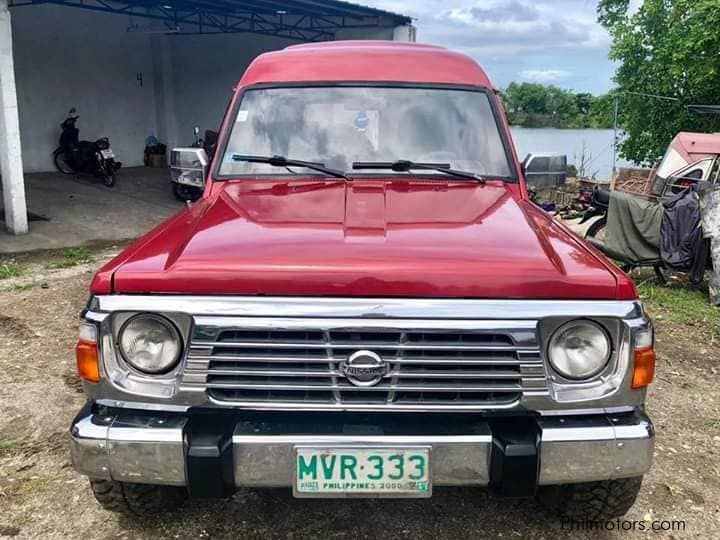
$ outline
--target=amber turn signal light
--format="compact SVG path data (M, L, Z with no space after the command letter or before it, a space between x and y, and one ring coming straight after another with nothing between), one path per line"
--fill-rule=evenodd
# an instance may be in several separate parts
M78 375L84 380L95 383L100 382L100 374L98 356L97 344L83 341L79 341L76 346L76 355Z
M80 327L80 338L76 346L76 359L78 375L84 380L89 382L96 383L100 381L100 369L97 342L97 330L95 326L91 324L83 323Z
M654 377L656 359L656 355L652 347L635 349L634 355L633 370L633 375L631 387L634 389L640 389L649 385L652 381Z

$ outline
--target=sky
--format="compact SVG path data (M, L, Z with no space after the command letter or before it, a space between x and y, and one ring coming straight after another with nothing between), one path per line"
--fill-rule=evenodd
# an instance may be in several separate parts
M359 3L411 16L417 29L417 42L440 45L468 54L483 66L495 86L503 88L513 81L550 84L571 90L601 94L613 87L612 78L615 68L607 57L611 41L606 31L597 22L596 10L597 0L361 0Z

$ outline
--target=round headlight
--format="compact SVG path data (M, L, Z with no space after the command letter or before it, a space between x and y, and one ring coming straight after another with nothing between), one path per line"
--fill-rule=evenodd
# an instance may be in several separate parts
M150 374L163 374L174 368L179 359L182 347L181 340L178 332L172 323L163 317L150 314L141 314L128 319L120 330L118 338L119 350L128 364L139 371Z
M586 379L598 374L606 365L611 353L611 342L605 330L597 324L587 320L577 320L565 324L556 330L551 339L548 349L548 356L551 366L562 376L569 379Z

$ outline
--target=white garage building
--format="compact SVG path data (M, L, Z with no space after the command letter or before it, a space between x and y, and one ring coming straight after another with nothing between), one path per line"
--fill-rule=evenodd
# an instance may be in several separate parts
M170 147L192 141L192 126L212 129L218 126L233 87L250 61L261 52L279 49L294 43L343 39L388 39L414 41L415 31L408 17L335 0L0 0L0 166L6 227L12 235L28 232L23 174L53 170L52 152L58 143L59 126L72 106L78 109L81 138L109 137L116 153L126 166L142 165L145 138L152 134Z

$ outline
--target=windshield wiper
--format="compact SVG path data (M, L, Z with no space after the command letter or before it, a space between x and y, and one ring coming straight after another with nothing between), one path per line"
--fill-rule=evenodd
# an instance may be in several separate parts
M457 170L450 168L450 164L442 163L423 163L404 160L397 160L393 162L354 162L352 165L353 170L372 169L389 169L395 172L407 172L413 170L430 170L439 172L456 177L474 180L484 184L486 180L484 177L471 172Z
M323 163L312 162L290 159L278 155L272 156L242 155L240 154L232 154L232 161L254 163L264 163L276 167L301 167L306 168L320 172L339 178L351 181L351 178L347 176L343 171L325 167Z

